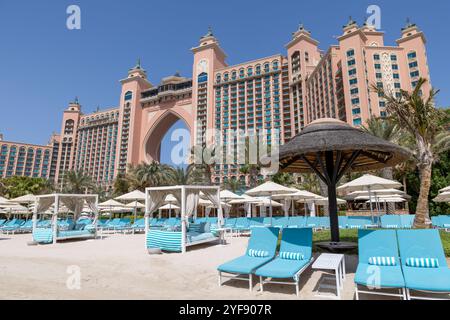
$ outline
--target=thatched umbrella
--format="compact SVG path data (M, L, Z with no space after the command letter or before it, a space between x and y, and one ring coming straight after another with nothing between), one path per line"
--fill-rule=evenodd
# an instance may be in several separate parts
M314 172L328 187L329 211L332 239L334 245L340 242L336 195L336 185L347 172L364 172L394 166L410 158L411 154L406 149L353 127L341 121L334 119L322 119L313 122L288 143L280 147L280 167L283 172L298 173L309 173Z

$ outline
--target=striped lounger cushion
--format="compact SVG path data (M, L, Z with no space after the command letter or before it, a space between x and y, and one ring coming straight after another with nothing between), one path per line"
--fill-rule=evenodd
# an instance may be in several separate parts
M398 229L398 225L387 225L386 228L389 229Z
M440 268L438 259L430 258L408 258L406 261L406 265L409 267L422 268Z
M369 263L370 265L379 266L395 266L397 265L396 258L394 257L372 257L370 258L369 259Z
M304 260L304 255L300 253L284 252L280 252L279 257L284 260Z
M255 257L264 258L269 256L269 252L261 250L256 250L250 249L248 252L248 256L253 257Z

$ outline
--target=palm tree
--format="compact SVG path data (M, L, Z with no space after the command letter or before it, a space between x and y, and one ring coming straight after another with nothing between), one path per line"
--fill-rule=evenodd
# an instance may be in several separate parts
M169 178L172 185L187 185L196 184L198 183L197 179L198 175L195 174L196 166L191 164L186 168L181 167L175 168L173 168Z
M271 177L271 181L284 186L289 187L294 186L295 184L295 180L292 174L284 173L280 172Z
M212 185L212 178L214 167L216 164L215 158L216 154L216 150L215 146L196 146L191 149L191 161L194 167L192 170L196 171L197 179L196 177L196 181L201 174L200 173L201 171L203 176L205 177L200 180L204 181L203 184Z
M231 179L224 183L223 188L232 191L233 193L237 193L243 186L241 182L237 179Z
M114 182L113 189L113 193L114 197L117 197L127 193L130 191L129 181L126 176L127 175L122 174L118 174Z
M368 120L366 126L362 126L362 130L368 133L385 140L396 144L400 144L404 136L404 132L398 124L393 121L389 119L381 118L372 118ZM393 168L385 168L381 170L381 177L388 179L393 179Z
M81 171L69 171L64 174L64 180L63 192L65 193L82 194L87 193L89 189L91 189L94 185L93 181L91 176L85 174Z
M428 80L421 78L412 93L402 90L399 97L376 86L373 86L374 90L378 92L379 96L386 99L386 108L392 121L408 132L414 138L415 146L413 153L415 159L419 170L421 183L414 226L418 228L429 228L431 224L429 212L429 200L431 181L433 163L438 160L439 153L450 149L450 136L449 132L443 130L442 121L446 116L444 112L435 108L434 100L439 91L431 89L427 98L423 97L422 87Z
M135 190L140 190L144 192L145 188L162 186L170 184L170 180L171 174L173 170L170 166L153 161L152 163L148 164L144 163L134 166L130 165L128 171L127 178L129 182L130 187Z

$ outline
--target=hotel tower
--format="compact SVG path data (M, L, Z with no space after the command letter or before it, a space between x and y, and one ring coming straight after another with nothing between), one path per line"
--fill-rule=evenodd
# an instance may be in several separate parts
M371 88L376 85L398 95L401 89L411 91L420 77L430 79L424 35L415 24L407 23L394 47L384 44L384 34L368 24L360 26L350 18L336 44L325 51L320 50L318 41L301 24L286 45L284 54L277 54L230 66L226 61L226 53L211 30L191 50L193 57L193 68L191 77L184 77L178 74L166 77L157 86L151 83L139 61L121 82L120 102L117 107L85 115L77 98L64 110L61 132L53 136L48 146L36 146L0 140L0 177L23 175L49 178L62 185L65 171L76 170L83 171L104 186L111 186L117 174L126 172L127 165L160 160L161 140L173 124L182 119L191 133L191 145L228 145L227 132L240 130L244 132L264 132L268 141L287 142L314 120L327 117L340 119L354 126L362 126L371 117L386 117L385 101ZM231 179L246 180L238 165L216 165L213 179L216 184ZM430 91L429 81L424 88L424 94ZM222 135L208 134L215 130Z

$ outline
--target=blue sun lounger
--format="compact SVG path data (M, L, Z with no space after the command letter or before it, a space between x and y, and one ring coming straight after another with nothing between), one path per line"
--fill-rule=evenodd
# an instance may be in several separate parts
M428 297L413 296L411 292L412 291L440 294L450 294L450 270L448 267L441 240L440 235L438 230L398 230L398 239L404 277L407 290L408 299L412 299L433 300Z
M264 218L250 218L249 223L249 228L251 229L259 227L264 227Z
M289 219L288 226L286 227L291 228L304 228L306 225L306 221L305 217L301 217L297 216L299 217L290 217Z
M402 229L412 229L414 225L415 215L411 215L407 214L409 215L400 215L401 225Z
M254 228L252 231L247 250L245 255L221 265L218 267L219 279L219 285L222 286L222 278L225 278L237 280L249 281L249 288L252 292L253 285L252 276L255 271L256 270L275 258L280 229L276 228ZM227 273L227 276L222 275Z
M359 261L357 270L354 278L356 298L358 301L360 293L398 297L406 299L405 283L400 262L396 231L394 230L359 230ZM383 289L399 290L399 293L387 293L380 291ZM359 290L359 285L368 289Z
M262 292L265 284L282 284L295 285L297 297L299 294L299 282L301 273L305 271L312 262L312 250L313 232L311 228L287 228L282 231L282 236L280 252L277 258L256 270L255 274L260 277L260 282L261 290ZM293 279L294 283L275 281L272 279Z
M135 221L131 227L133 230L133 232L144 232L145 230L145 219L139 219Z
M287 217L275 217L277 218L273 218L273 227L279 228L280 229L287 228L289 224L289 218Z
M402 223L401 219L399 215L383 215L385 216L381 216L381 227L384 229L399 229L402 227Z
M2 232L7 234L11 233L13 234L19 231L20 227L24 224L25 224L25 221L21 219L14 219L10 221L11 222L6 224L1 228L0 228Z
M342 229L347 229L348 225L348 217L346 216L339 216L338 218L339 224L339 228Z

